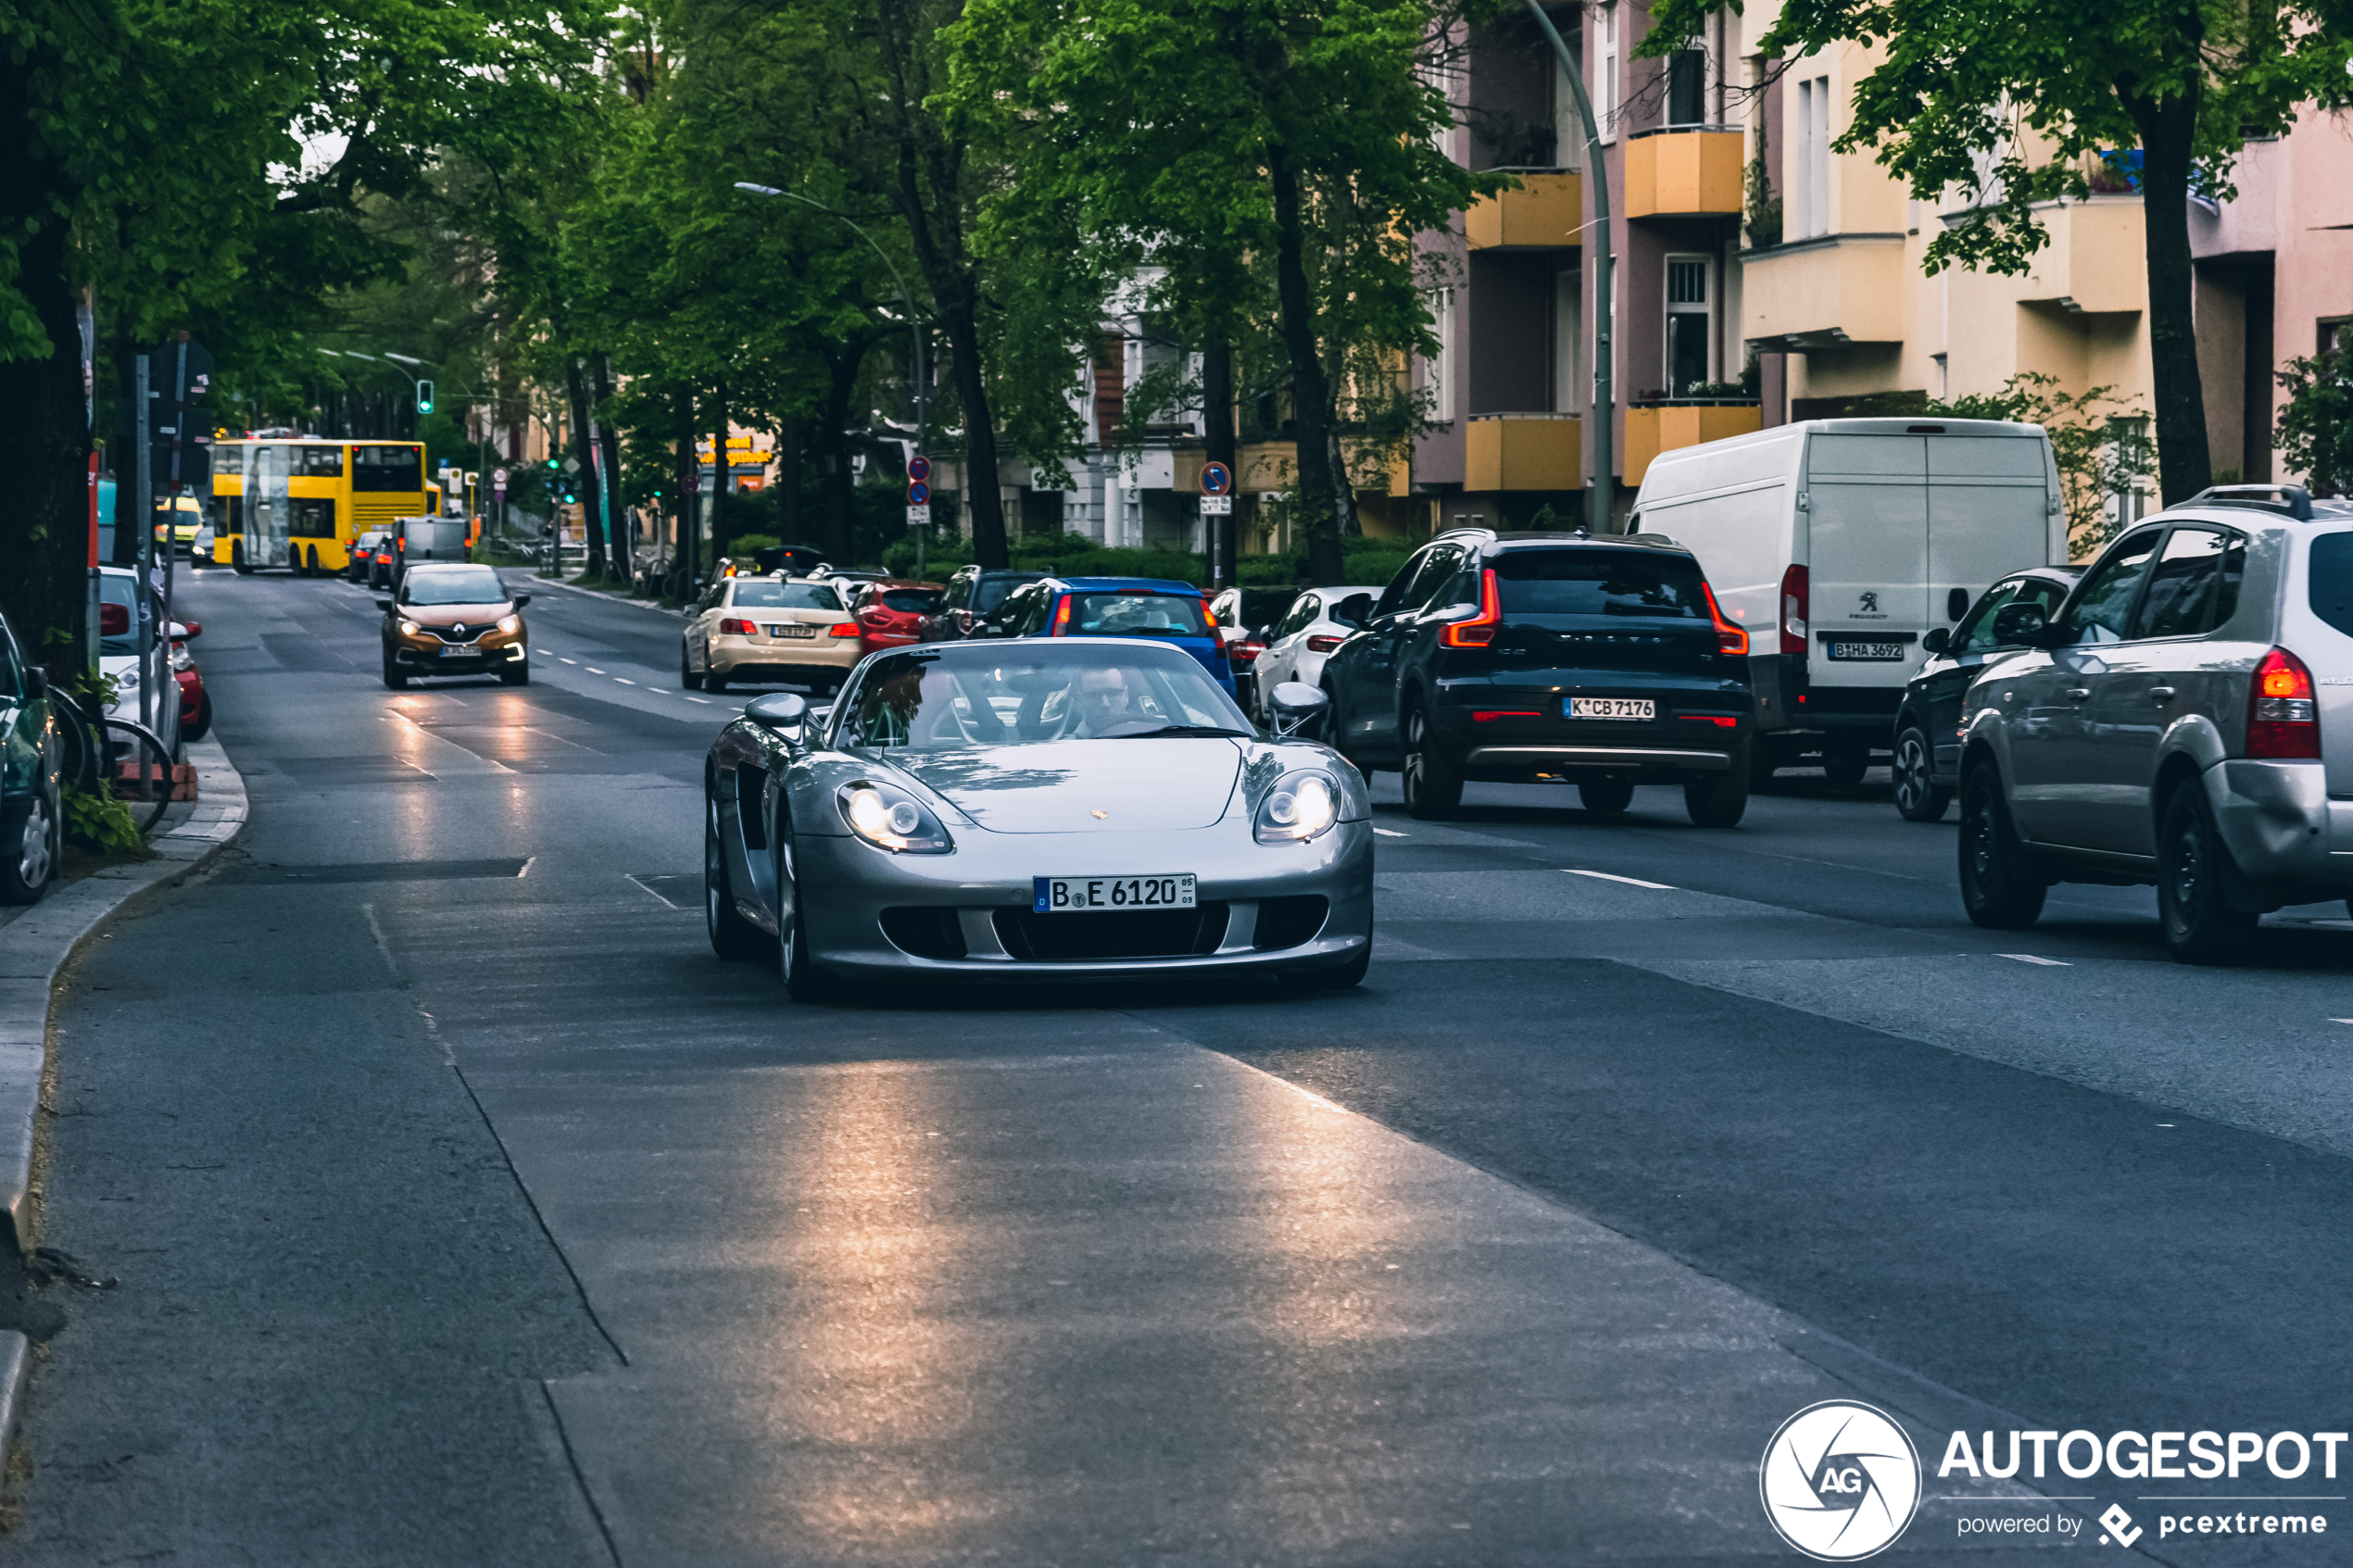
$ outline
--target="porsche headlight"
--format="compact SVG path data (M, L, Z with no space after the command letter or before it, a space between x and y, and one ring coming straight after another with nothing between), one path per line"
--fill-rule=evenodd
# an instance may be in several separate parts
M1340 804L1339 788L1330 777L1321 772L1302 771L1287 774L1277 781L1258 807L1254 825L1255 836L1260 843L1281 843L1311 840L1329 829L1338 819Z
M842 786L837 796L838 809L852 834L873 845L896 853L946 853L954 847L945 828L925 806L904 790L887 784L861 782Z

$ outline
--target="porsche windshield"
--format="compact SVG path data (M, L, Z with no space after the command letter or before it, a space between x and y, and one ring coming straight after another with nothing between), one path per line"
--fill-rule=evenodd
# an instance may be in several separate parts
M1179 735L1252 735L1246 718L1194 659L1179 651L1139 646L1053 646L1026 640L1017 645L916 650L879 658L867 666L849 702L837 744L852 746L939 749L1061 741Z

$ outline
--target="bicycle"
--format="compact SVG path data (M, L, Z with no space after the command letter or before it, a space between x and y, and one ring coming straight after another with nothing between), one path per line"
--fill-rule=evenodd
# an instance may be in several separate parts
M66 755L61 759L63 774L86 794L99 794L102 780L111 794L128 807L144 839L159 822L174 796L173 761L158 734L133 721L94 714L82 700L53 689L53 696L64 714L72 720L58 726Z

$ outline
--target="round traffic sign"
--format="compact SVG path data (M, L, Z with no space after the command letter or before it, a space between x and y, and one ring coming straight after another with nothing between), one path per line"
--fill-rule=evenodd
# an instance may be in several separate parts
M919 480L909 483L907 493L908 504L919 506L928 504L930 497L930 491L927 483Z
M911 482L926 482L931 476L932 467L927 457L921 455L915 455L910 458L907 464L907 476Z
M502 467L493 470L493 484L502 488L507 484L509 478L508 470Z
M1220 495L1229 494L1232 488L1232 474L1227 464L1212 460L1204 465L1201 480L1201 490L1204 495Z

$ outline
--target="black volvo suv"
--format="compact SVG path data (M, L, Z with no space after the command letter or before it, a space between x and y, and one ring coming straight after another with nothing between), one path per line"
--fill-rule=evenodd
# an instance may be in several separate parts
M1700 826L1731 827L1745 812L1754 714L1745 632L1723 616L1694 557L1664 535L1604 536L1451 530L1417 552L1377 599L1357 608L1363 625L1328 658L1321 680L1331 703L1325 734L1360 770L1399 769L1408 810L1416 818L1440 818L1457 808L1465 782L1575 782L1589 811L1624 811L1638 783L1682 785L1690 818Z

